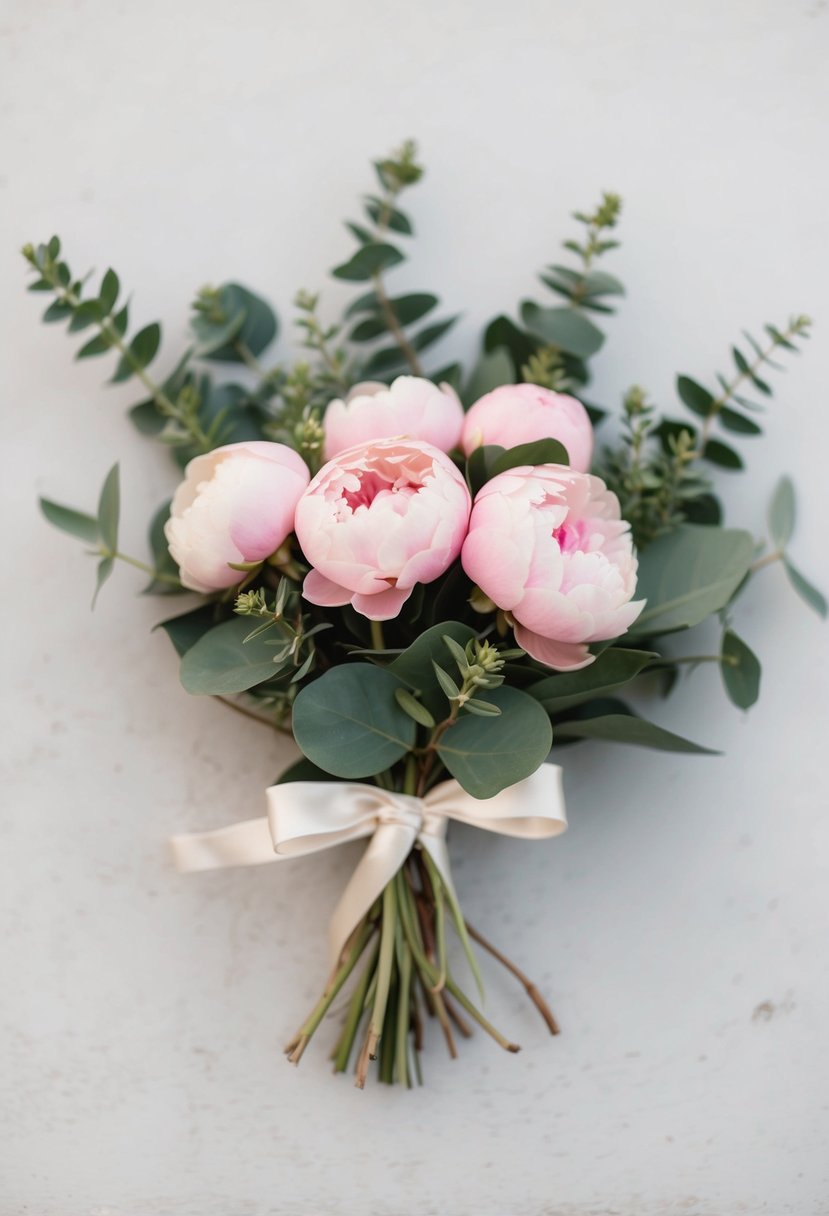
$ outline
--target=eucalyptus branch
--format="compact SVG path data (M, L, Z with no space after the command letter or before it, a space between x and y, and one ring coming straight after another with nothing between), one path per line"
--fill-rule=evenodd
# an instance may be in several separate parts
M703 456L714 422L723 409L734 397L738 389L748 381L757 384L757 372L766 364L771 362L771 356L780 348L792 349L792 339L806 335L812 323L810 318L802 315L793 318L783 333L770 328L771 340L764 348L755 348L755 358L749 362L744 361L735 377L723 385L721 392L708 407L708 412L703 422L696 456Z
M417 354L400 324L385 288L382 273L379 269L372 276L372 282L382 314L388 329L404 356L413 374L422 378L424 371ZM376 229L376 239L381 242L387 234L398 196L408 183L397 177L390 177L383 196Z

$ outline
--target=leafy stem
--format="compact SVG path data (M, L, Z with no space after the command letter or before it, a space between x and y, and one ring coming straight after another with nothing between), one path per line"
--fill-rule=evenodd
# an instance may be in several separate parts
M700 441L695 456L702 456L716 418L733 398L738 389L748 381L757 384L757 373L765 364L769 363L774 352L781 348L792 349L792 339L805 336L811 325L811 319L802 315L793 318L784 332L769 327L771 341L764 347L755 346L755 358L750 361L743 360L736 375L733 379L722 384L722 391L710 404L700 432Z

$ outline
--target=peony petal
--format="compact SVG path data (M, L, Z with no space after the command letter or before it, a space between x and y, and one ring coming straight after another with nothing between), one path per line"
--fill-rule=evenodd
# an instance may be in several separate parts
M318 571L312 569L305 578L302 591L303 598L318 606L327 607L340 607L351 602L353 592L327 578Z
M398 587L389 587L388 590L373 594L366 594L356 593L351 600L352 605L357 612L371 620L381 621L397 618L403 606L412 594L412 588L403 589Z
M585 645L560 642L554 639L547 638L535 633L516 622L514 628L515 637L518 645L539 662L559 671L569 671L581 669L591 664L595 659Z

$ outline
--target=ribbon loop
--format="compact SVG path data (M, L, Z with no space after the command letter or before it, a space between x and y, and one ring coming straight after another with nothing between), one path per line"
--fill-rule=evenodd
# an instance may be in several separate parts
M445 840L449 819L499 834L535 840L559 835L567 826L560 767L546 763L530 777L487 800L474 800L454 779L441 783L421 798L359 783L337 782L298 782L272 786L266 791L268 818L234 824L216 831L176 836L171 841L175 862L180 871L198 871L233 865L254 865L315 853L342 843L370 837L369 843L332 916L329 937L332 966L336 965L351 934L394 877L417 842L428 851L448 889L454 891Z

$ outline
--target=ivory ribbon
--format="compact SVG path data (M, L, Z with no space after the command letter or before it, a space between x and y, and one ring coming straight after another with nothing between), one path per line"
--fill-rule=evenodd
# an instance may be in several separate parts
M171 837L175 865L184 873L241 865L256 865L314 853L350 841L370 837L370 841L333 914L329 929L329 947L332 966L336 966L352 933L402 865L416 841L429 854L448 889L454 894L446 842L447 825L450 819L503 835L538 840L560 834L567 827L560 766L545 763L530 777L486 800L473 799L454 779L443 782L421 798L360 783L338 782L297 782L274 785L266 790L268 817L236 823L217 830Z

